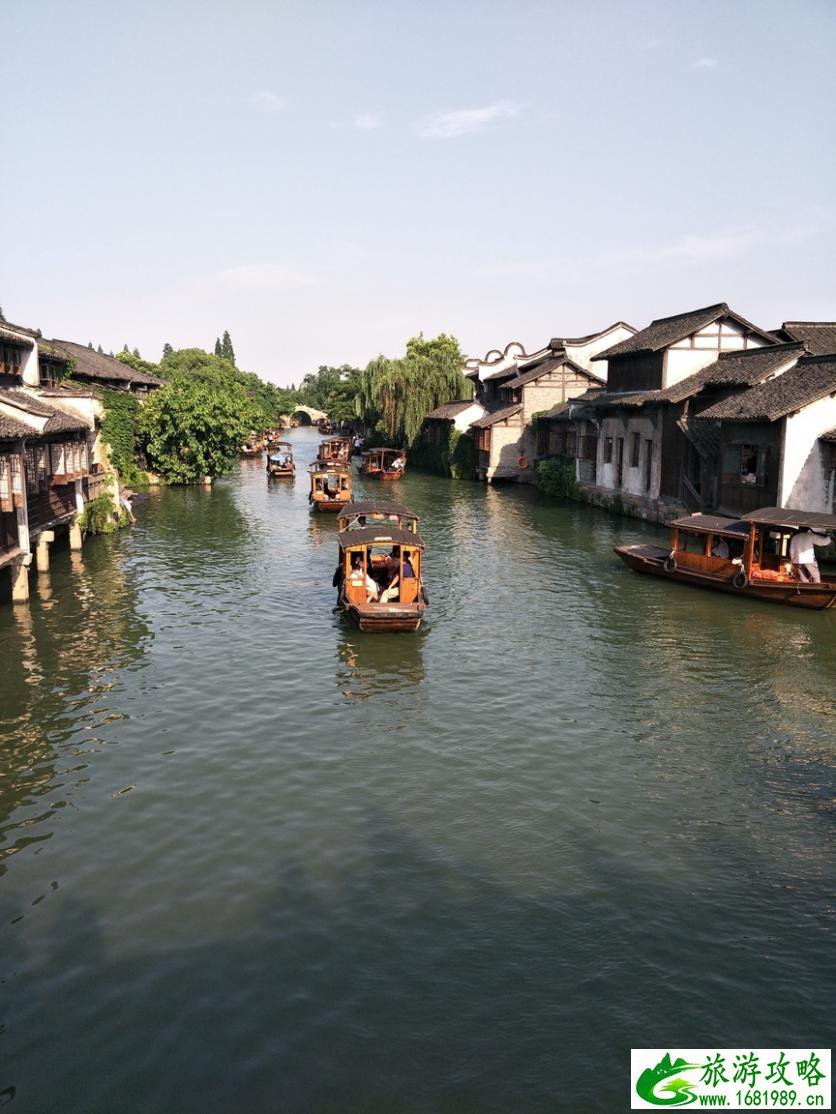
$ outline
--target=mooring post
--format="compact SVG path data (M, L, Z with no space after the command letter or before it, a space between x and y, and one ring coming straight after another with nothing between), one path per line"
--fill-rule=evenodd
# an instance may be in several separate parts
M12 599L13 603L27 602L29 598L29 582L28 571L31 560L31 554L25 554L13 561L10 567L12 590Z
M36 568L39 573L48 573L50 560L49 548L54 539L54 531L43 531L38 535L35 554L36 562Z
M69 545L71 551L80 551L82 548L82 534L81 527L76 519L71 522L69 526Z

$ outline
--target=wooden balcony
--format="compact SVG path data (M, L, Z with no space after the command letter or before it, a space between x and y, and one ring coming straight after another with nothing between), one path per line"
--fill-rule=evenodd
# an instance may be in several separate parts
M108 472L103 472L91 473L84 478L84 495L85 501L90 501L109 491L110 484Z

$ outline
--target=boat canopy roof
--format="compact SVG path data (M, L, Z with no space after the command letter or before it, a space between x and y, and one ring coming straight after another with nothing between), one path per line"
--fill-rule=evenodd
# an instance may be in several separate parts
M784 527L790 529L810 529L828 531L836 531L836 515L823 512L812 512L773 507L768 507L749 512L743 516L744 521L758 525Z
M361 455L365 457L366 456L380 455L383 456L390 455L395 457L402 456L406 456L406 449L390 448L375 448L364 451Z
M668 525L680 529L693 532L738 538L748 537L751 527L749 522L716 515L697 513L671 521Z
M418 515L400 503L378 500L374 501L367 501L353 502L346 505L341 514L345 517L353 517L366 514L384 514L397 515L398 517L419 520Z
M338 539L341 550L357 546L382 545L401 545L411 548L424 549L423 539L416 533L398 528L386 529L385 524L376 525L354 530L346 530L339 533Z
M320 445L329 445L345 443L350 444L351 442L351 438L346 436L341 435L327 438L320 443Z
M309 467L310 473L351 473L350 465L348 463L334 460L330 460L326 461L316 460Z

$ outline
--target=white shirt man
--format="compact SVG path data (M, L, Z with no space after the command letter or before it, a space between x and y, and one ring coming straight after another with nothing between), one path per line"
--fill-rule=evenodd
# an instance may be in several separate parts
M820 583L821 579L815 555L814 546L826 546L831 544L831 538L806 530L795 534L790 541L789 552L790 560L800 579L807 582Z

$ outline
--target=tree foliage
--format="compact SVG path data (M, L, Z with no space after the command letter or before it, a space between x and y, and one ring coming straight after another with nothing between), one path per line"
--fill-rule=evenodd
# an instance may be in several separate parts
M140 413L139 431L150 467L172 483L194 483L206 476L214 477L228 471L238 457L241 445L259 425L259 407L248 395L243 385L231 379L224 380L208 375L178 376L149 396Z
M137 464L136 458L137 444L137 428L140 405L135 396L125 391L101 389L99 393L104 411L101 428L102 435L108 446L110 459L123 481L131 487L143 482L143 475Z
M235 367L236 366L235 355L229 332L225 329L220 346L221 350L220 355Z
M395 359L380 356L370 362L361 375L358 410L367 425L372 425L392 443L410 445L417 440L425 415L445 402L472 397L473 387L463 374L463 358L457 339L444 333L429 340L421 334L408 340L405 356Z

